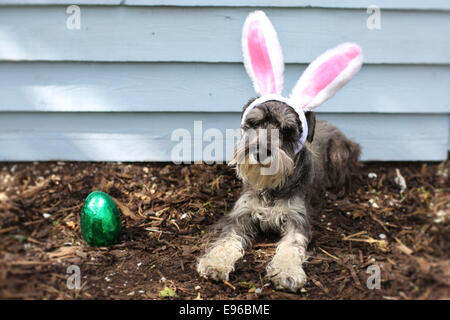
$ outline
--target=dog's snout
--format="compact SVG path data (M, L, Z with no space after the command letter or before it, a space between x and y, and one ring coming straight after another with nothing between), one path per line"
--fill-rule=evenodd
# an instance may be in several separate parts
M252 150L252 154L255 160L260 163L263 163L269 159L272 155L270 148L267 148L269 147L258 144L256 145L254 145L253 148L249 148Z
M257 161L260 162L264 162L269 158L271 157L271 153L270 149L264 148L258 148L257 155Z

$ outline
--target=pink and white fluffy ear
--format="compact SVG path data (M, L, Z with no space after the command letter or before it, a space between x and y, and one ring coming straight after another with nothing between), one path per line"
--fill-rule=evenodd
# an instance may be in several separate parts
M296 84L289 98L292 100L305 111L310 111L318 106L330 98L341 88L352 79L362 66L363 57L362 50L357 44L351 43L343 43L335 48L328 50L311 63L304 72Z
M255 91L261 96L272 94L281 94L283 86L283 79L284 65L282 53L276 31L268 18L263 11L253 11L247 18L244 24L242 34L242 45L244 64L247 72L253 83Z

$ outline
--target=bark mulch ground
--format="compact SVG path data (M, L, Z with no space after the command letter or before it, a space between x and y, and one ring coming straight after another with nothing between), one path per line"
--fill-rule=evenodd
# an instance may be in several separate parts
M195 270L195 261L201 253L206 233L213 223L230 210L239 193L241 185L230 168L223 165L183 165L144 163L96 163L45 162L41 163L0 163L0 298L49 299L450 299L450 190L448 180L449 163L365 163L354 193L346 194L327 193L322 210L317 214L313 237L308 253L310 257L304 267L308 277L307 286L297 294L276 291L264 278L266 265L274 254L276 238L258 238L253 247L238 264L228 283L215 283L200 278ZM116 199L122 211L123 232L119 243L107 248L94 248L87 245L80 235L79 214L84 198L93 190L104 190ZM67 267L78 264L81 272L81 290L67 288ZM371 277L376 268L380 268L380 288L369 289L366 283L377 285Z

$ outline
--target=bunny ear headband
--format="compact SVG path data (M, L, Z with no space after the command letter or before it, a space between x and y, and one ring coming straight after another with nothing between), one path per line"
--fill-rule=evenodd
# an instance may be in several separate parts
M252 102L243 114L241 124L244 124L248 113L255 107L267 101L274 100L286 103L296 111L302 124L303 131L295 154L304 146L308 132L308 127L304 112L312 110L330 98L341 88L354 77L361 67L363 58L361 47L353 43L345 43L327 51L313 61L302 74L288 98L282 96L284 64L281 48L276 31L263 11L253 11L247 18L243 27L242 38L242 46L245 68L253 83L253 87L260 97Z

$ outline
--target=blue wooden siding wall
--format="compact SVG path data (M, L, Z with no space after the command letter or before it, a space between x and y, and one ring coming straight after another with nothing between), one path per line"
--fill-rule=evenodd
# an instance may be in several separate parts
M203 129L218 128L225 134L225 129L238 128L241 108L254 93L242 64L240 44L241 27L248 13L257 8L265 10L278 31L286 62L285 95L289 91L308 63L325 50L344 41L359 42L365 51L365 65L355 79L331 100L316 110L319 118L330 120L363 146L363 160L442 160L448 158L450 127L450 1L444 0L370 0L289 0L280 1L228 0L14 0L0 0L0 161L64 160L99 161L170 161L171 150L177 142L171 140L171 133L178 128L185 128L193 132L194 120L203 120ZM81 7L81 30L69 30L66 26L66 7L75 3ZM381 7L381 30L369 30L366 25L368 15L366 9L371 3Z

